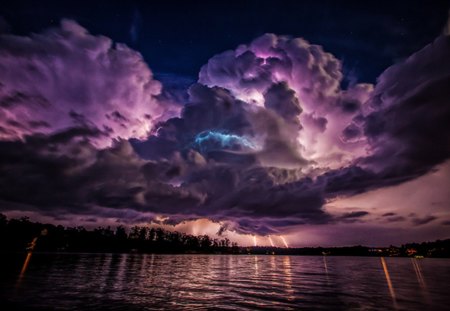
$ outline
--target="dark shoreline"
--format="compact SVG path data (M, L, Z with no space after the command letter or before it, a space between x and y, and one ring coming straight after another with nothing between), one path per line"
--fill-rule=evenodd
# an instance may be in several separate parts
M124 251L104 250L60 250L50 251L40 250L32 251L33 254L44 255L50 254L61 255L84 254L107 254L120 255L124 254L133 255L224 255L231 255L244 256L248 255L269 256L289 256L342 257L386 257L409 258L450 258L450 256L444 254L426 255L406 255L402 253L403 247L376 248L356 246L355 247L313 248L292 248L260 247L256 247L239 247L233 250L229 249L222 252L202 252L198 251L176 252L151 251L147 252L138 250L132 251L122 250ZM22 250L1 250L0 255L27 255L30 251ZM445 240L441 242L448 242L449 240Z
M432 242L410 243L399 246L379 247L371 247L358 245L341 247L308 247L294 248L263 246L252 246L242 247L225 237L216 238L205 235L194 235L147 226L135 226L128 230L121 225L115 228L107 227L99 227L90 231L82 227L66 227L32 222L28 218L8 219L0 213L0 245L2 245L0 253L5 252L11 252L26 253L27 251L53 253L121 253L166 254L205 254L270 255L336 256L392 257L425 257L450 258L450 239L440 240Z

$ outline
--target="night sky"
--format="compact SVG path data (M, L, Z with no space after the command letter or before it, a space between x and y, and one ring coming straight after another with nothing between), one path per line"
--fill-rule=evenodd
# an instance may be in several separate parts
M283 246L282 236L292 246L367 244L381 245L448 238L450 234L450 34L449 1L42 1L13 1L0 4L0 211L10 217L28 216L36 220L72 226L129 225L149 223L192 233L226 236L242 244L268 245L272 236L275 244Z

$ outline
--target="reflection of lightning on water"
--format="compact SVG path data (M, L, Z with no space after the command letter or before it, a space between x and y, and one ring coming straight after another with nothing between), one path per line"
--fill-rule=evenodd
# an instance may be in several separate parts
M286 290L287 298L290 302L291 301L295 299L295 291L293 287L292 274L292 270L291 265L290 256L284 256L283 263L283 270L285 277L284 283L286 287Z
M393 301L394 307L394 309L398 309L395 291L394 290L391 280L389 272L387 268L387 265L385 261L384 257L380 257L383 269L386 279L390 294Z
M257 241L256 236L253 236L254 247L255 246L257 246Z
M326 275L327 283L329 283L329 278L328 269L326 256L324 254L323 259L323 261Z
M288 248L289 248L288 244L283 236L280 236L280 238L287 249Z
M419 264L418 264L416 259L411 258L412 263L419 283L422 289L426 288L425 287L425 284L421 270Z
M327 265L326 256L323 256L323 259L325 271L328 277L328 269Z
M411 258L411 261L416 274L417 279L420 287L424 295L425 300L426 298L427 303L430 303L430 299L428 295L426 284L419 264L416 259Z
M274 244L271 237L269 235L268 237L269 241L272 247L274 247Z

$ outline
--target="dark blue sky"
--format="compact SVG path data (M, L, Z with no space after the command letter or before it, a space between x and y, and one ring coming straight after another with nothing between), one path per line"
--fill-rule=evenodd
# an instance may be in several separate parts
M313 43L322 45L325 49L343 60L345 73L352 79L356 78L360 81L374 82L377 76L392 63L409 55L433 40L440 33L448 15L449 1L255 1L47 1L16 1L0 5L0 14L9 25L9 31L18 34L36 32L58 23L61 18L73 18L93 33L106 35L116 41L123 42L140 51L156 74L166 74L196 78L200 67L212 56L227 49L233 49L241 43L245 43L266 32L302 37Z

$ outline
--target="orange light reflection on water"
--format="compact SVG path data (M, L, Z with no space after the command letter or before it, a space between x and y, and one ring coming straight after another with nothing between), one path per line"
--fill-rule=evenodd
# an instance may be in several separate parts
M16 284L16 288L18 288L19 287L22 280L29 265L30 260L32 255L32 253L30 250L27 254L26 258L22 267L18 278Z
M383 269L386 279L390 294L393 301L394 307L395 309L399 309L398 308L395 291L392 284L390 276L385 259L383 258L385 257L380 257Z
M25 260L20 273L19 278L22 278L26 271L28 267L32 254L32 252L28 252Z

